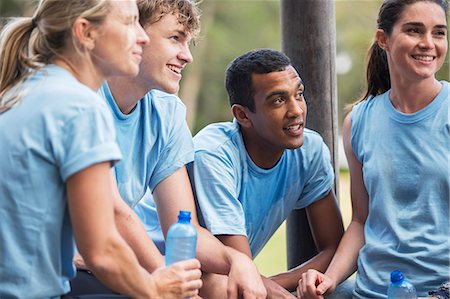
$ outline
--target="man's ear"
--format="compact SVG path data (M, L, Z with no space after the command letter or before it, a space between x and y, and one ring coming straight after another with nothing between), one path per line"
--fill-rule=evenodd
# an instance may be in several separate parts
M251 121L248 117L248 113L250 112L247 108L239 104L233 104L231 108L231 111L233 115L241 126L247 128L251 127L252 126L252 122Z
M78 18L74 23L72 27L72 33L75 39L84 47L89 50L93 50L95 47L96 38L98 34L98 27L93 25L92 23L87 20L83 18Z
M388 51L389 50L387 45L386 40L387 38L385 33L384 30L380 29L377 29L375 36L375 38L380 48L381 48L386 51Z

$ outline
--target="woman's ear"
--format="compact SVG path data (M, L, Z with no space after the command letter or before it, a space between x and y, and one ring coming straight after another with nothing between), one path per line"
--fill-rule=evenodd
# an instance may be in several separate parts
M72 28L72 32L75 39L83 46L87 49L92 51L95 47L95 41L98 34L98 27L93 25L92 23L87 20L83 18L78 18L74 23Z
M385 33L384 30L380 29L377 29L375 36L377 42L380 48L386 51L389 50L388 48L387 41L386 43L387 38Z
M239 104L233 104L231 108L231 111L233 115L241 126L245 128L248 128L252 126L252 123L248 116L249 111L248 108L245 107Z

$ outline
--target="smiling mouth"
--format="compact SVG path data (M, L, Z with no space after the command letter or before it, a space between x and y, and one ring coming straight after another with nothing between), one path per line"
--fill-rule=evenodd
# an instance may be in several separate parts
M303 124L298 124L294 125L291 125L287 127L283 128L283 130L288 131L288 132L300 130L303 126Z
M181 75L182 68L172 65L168 65L168 68L173 72L179 75Z
M422 55L414 55L412 56L415 60L426 61L432 61L436 58L434 56Z

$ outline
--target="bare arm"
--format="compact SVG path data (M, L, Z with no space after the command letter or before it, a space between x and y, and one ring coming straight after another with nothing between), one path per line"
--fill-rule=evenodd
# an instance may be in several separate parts
M252 258L252 254L249 245L247 237L242 235L218 235L217 237L222 243L239 251L246 255L250 258ZM267 291L267 298L296 298L283 287L276 282L266 277L262 276L263 283ZM297 284L298 280L299 279L295 280L295 285Z
M290 291L294 291L298 285L298 281L301 277L301 274L305 272L309 269L315 269L321 272L326 270L335 252L344 232L342 220L335 196L332 190L323 198L315 202L306 208L308 218L315 244L319 251L317 255L304 263L286 272L271 277L271 279Z
M131 249L121 237L116 228L114 222L113 202L111 201L112 191L109 162L104 162L89 167L71 176L67 181L68 205L77 245L88 266L100 280L113 290L137 298L159 298L163 295L172 298L182 298L195 295L201 285L198 261L193 260L188 261L164 272L157 273L153 276L140 266L136 257ZM157 281L176 276L176 279L169 279L168 286L176 286L169 290L167 286L163 286Z
M228 291L232 294L232 299L235 292L240 292L244 294L249 294L243 298L265 298L265 291L258 273L256 267L251 260L232 248L225 246L207 230L199 225L193 195L186 168L182 167L158 184L153 193L162 229L165 236L171 224L176 223L179 210L186 210L191 211L191 223L196 227L198 232L197 251L197 258L201 261L203 271L213 273L229 275L229 280Z
M135 253L142 267L144 267L147 271L152 272L158 268L164 266L164 259L155 245L148 235L140 219L137 215L124 201L119 194L114 174L111 170L111 182L113 193L114 207L115 223L121 235Z
M316 271L310 270L302 275L302 279L299 283L298 292L304 298L323 298L322 293L334 291L335 287L351 275L357 268L357 260L359 251L365 242L364 233L364 226L368 213L368 195L363 180L362 165L357 159L352 149L350 141L351 123L349 114L344 121L343 130L343 135L344 147L350 171L350 182L352 206L352 220L340 243L336 252L329 266L324 275Z
M364 226L368 213L368 195L364 183L361 163L357 160L352 148L350 141L351 124L349 115L344 119L343 130L343 139L345 152L349 167L350 173L350 189L352 204L352 220L339 246L335 256L326 272L326 274L333 278L338 284L350 276L357 268L357 260L359 251L365 242L364 233Z

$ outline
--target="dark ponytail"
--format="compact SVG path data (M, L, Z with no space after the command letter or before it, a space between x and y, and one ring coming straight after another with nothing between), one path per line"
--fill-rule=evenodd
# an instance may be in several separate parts
M375 40L368 52L368 58L366 72L366 90L361 98L351 105L350 108L356 104L367 99L371 95L375 96L383 93L387 91L391 88L389 71L386 53L383 49L381 49ZM448 0L385 0L382 5L379 12L377 22L377 28L383 30L385 35L389 36L392 32L394 26L400 17L405 8L410 5L421 1L430 2L437 4L442 8L448 17Z
M380 47L375 40L368 52L368 59L366 71L366 76L367 88L366 92L360 100L361 101L365 99L371 95L378 95L383 93L390 89L391 86L390 81L390 76L386 52Z

